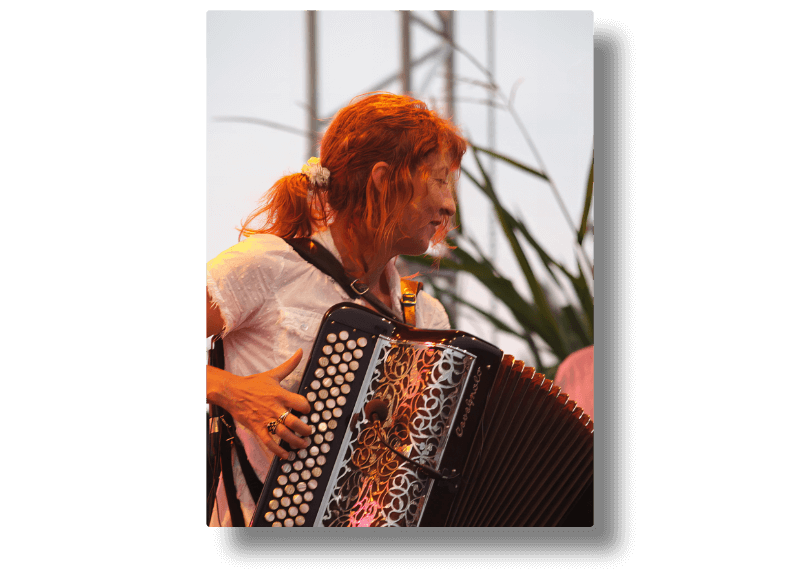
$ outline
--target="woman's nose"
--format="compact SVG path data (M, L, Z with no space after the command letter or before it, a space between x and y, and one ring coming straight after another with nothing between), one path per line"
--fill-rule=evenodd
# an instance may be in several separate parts
M454 191L449 184L447 184L442 186L441 192L439 198L439 209L440 213L451 217L455 215L456 211L456 206L455 202Z

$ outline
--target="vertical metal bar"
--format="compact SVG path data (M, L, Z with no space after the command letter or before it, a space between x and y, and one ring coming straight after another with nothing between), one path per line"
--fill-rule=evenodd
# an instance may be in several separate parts
M317 113L317 82L316 23L316 11L307 11L307 68L308 74L307 83L308 115L308 130L310 134L308 157L317 156L317 132L318 128Z
M410 94L412 89L411 74L411 48L410 25L410 11L400 11L401 19L401 58L402 80L402 93L406 94Z
M487 66L492 78L496 77L495 70L495 40L494 36L495 24L494 12L490 10L487 14L487 26L486 30L487 46ZM495 112L494 102L495 98L495 91L489 86L487 96L489 102L487 109L487 148L494 150L496 143L495 137L496 133ZM488 249L491 259L497 259L497 220L493 211L489 209L488 230ZM493 156L489 158L487 171L494 187L499 188L496 178L496 162ZM490 296L489 312L497 315L497 300L495 296ZM492 328L489 340L492 344L497 344L497 328Z

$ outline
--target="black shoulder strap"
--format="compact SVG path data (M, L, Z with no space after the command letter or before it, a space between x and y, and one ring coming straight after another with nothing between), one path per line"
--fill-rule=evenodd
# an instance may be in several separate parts
M255 497L259 496L263 484L258 479L246 456L242 445L236 433L234 421L230 413L218 406L211 405L207 451L209 468L207 474L207 526L210 523L220 477L222 481L231 518L232 526L239 527L245 526L243 513L235 489L232 469L233 453L235 449L250 492ZM209 365L222 369L225 367L223 343L219 334L213 338L208 360Z
M308 238L291 238L285 240L306 261L331 277L339 284L352 299L363 297L380 312L393 319L398 319L398 315L369 292L360 292L357 287L357 280L353 279L347 275L342 265L334 255L321 245Z

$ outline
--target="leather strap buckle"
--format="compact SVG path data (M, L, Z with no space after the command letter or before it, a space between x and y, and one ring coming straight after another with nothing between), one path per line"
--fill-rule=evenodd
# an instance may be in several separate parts
M369 287L359 282L356 278L350 285L351 288L357 295L362 296L366 294L369 290Z
M404 306L414 306L416 303L416 295L413 293L403 293L401 299L401 304Z

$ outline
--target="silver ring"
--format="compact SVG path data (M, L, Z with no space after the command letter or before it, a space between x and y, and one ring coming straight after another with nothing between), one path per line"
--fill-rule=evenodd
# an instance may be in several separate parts
M272 421L271 421L267 424L267 428L268 432L274 435L276 432L278 424L278 421L274 420Z
M279 424L284 424L285 422L286 417L289 415L290 411L288 410L282 414L277 420Z

